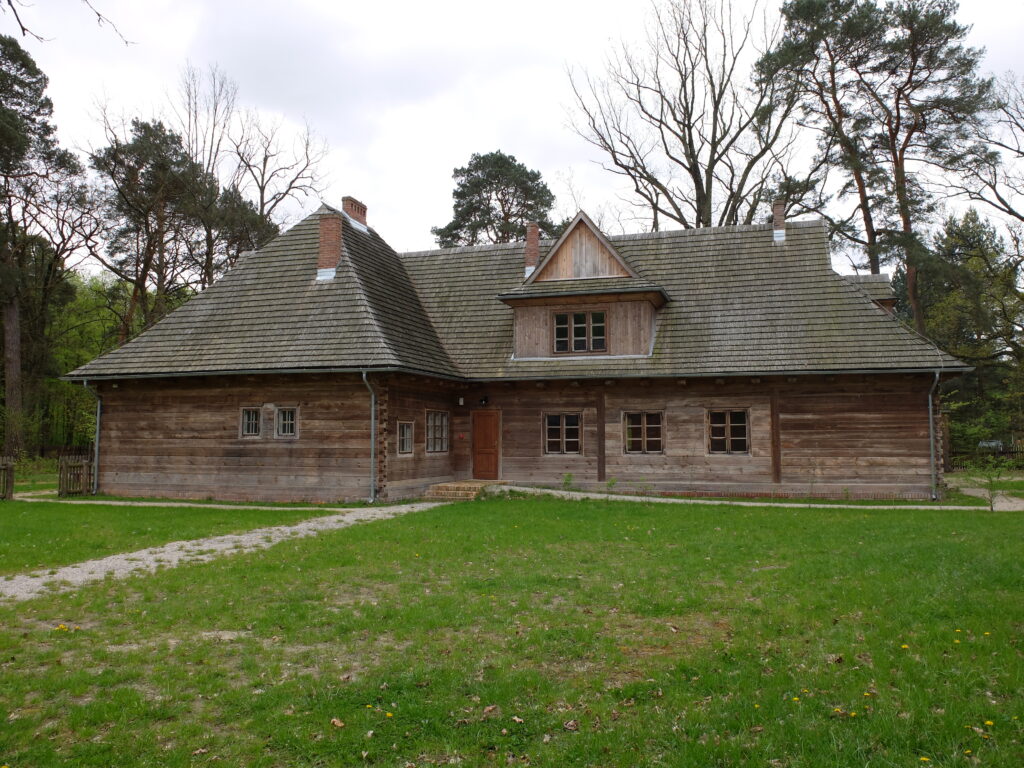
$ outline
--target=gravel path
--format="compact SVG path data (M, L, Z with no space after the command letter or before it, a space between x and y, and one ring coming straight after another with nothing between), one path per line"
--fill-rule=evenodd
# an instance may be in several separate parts
M385 507L352 508L339 514L314 518L292 525L260 528L245 532L201 539L174 542L133 552L119 554L62 567L35 571L0 580L0 600L22 601L52 592L73 590L81 585L108 577L120 578L185 564L208 561L225 555L243 553L264 549L284 540L314 536L320 532L343 528L362 522L385 519L438 506L438 503L417 503Z

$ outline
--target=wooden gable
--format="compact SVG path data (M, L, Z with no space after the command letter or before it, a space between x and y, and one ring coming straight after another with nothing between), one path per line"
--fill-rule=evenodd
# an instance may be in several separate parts
M585 213L580 212L538 267L537 272L526 282L596 278L632 277L636 276Z

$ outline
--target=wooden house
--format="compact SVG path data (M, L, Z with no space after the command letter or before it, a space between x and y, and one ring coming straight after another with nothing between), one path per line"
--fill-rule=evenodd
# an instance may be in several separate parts
M833 272L823 224L776 220L773 224L607 236L582 212L557 241L541 240L532 225L525 242L398 254L366 223L366 206L345 197L341 211L325 206L242 261L218 282L135 339L69 374L98 393L97 484L101 493L256 500L393 499L420 495L432 484L471 478L560 486L569 475L577 487L729 495L932 496L939 482L936 385L967 368L891 316L891 290L874 278L863 282Z

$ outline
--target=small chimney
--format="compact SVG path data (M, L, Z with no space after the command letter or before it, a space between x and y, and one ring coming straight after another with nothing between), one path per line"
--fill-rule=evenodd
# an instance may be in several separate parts
M367 206L353 197L349 196L342 197L342 209L347 215L363 226L367 226Z
M526 240L524 256L525 266L525 277L529 277L533 273L537 266L539 258L539 226L537 222L526 222Z
M319 248L316 280L320 281L331 280L335 277L336 269L341 259L342 245L342 216L335 212L320 214L319 223Z
M773 224L773 242L776 244L784 244L786 236L785 227L785 201L780 199L774 201L772 206Z

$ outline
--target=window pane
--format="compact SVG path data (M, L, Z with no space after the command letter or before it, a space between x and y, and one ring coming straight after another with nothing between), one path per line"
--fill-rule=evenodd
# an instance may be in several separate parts
M561 453L561 441L557 438L553 439L549 437L546 444L546 451L549 453Z
M580 422L580 418L579 414L567 414L563 416L566 427L578 427Z
M747 428L745 424L732 424L730 431L730 436L733 438L743 438L745 439L747 432L746 433Z
M569 352L569 343L567 339L555 339L555 352Z
M661 438L652 438L648 437L646 451L650 453L660 453L662 449Z
M279 409L277 413L277 436L288 437L295 435L295 409Z
M642 413L626 413L626 422L628 426L639 426L642 422Z
M578 439L569 439L568 436L565 442L565 453L579 453L580 449L580 444Z
M243 409L242 416L242 436L259 436L260 432L260 418L261 414L259 409L251 408L253 409Z
M591 345L592 351L605 351L606 345L603 335L601 336L594 335L592 338L592 342Z
M710 425L710 436L714 439L724 439L726 436L726 429L725 425Z
M553 427L557 429L560 425L560 417L557 415L546 415L546 424L549 429Z
M745 411L732 411L730 414L730 420L733 425L746 424L746 415L747 415Z
M710 451L714 453L723 453L727 451L726 444L726 440L722 439L712 438L710 441Z
M722 411L709 411L709 422L713 425L726 425L726 412Z
M592 326L597 326L599 325L603 327L605 320L605 312L592 312L591 315L591 322Z
M730 449L732 452L745 453L747 452L747 443L745 438L735 438L730 441Z
M646 420L648 426L661 424L661 413L655 412L649 412L645 414Z

